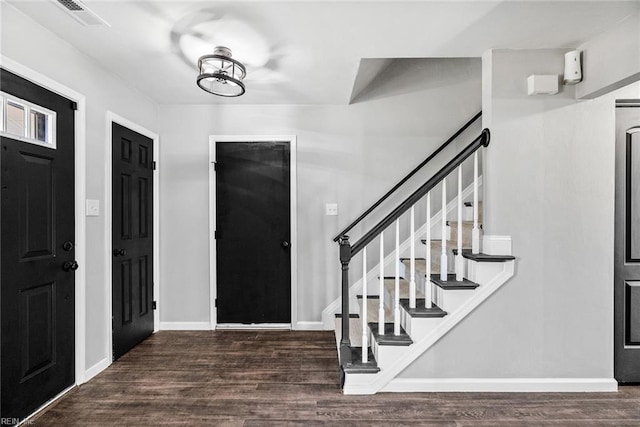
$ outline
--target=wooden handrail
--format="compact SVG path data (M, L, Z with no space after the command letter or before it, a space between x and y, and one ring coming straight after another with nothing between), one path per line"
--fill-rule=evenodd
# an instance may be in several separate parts
M470 120L447 140L422 162L416 167L368 209L349 225L334 237L333 241L337 243L341 236L345 235L389 197L399 188L403 185L421 169L443 150L477 120L482 116L482 110Z

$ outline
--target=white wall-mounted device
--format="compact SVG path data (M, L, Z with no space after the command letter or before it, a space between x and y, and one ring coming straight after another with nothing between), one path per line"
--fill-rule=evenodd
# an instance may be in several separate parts
M579 83L582 79L581 65L581 61L580 52L576 50L565 53L564 66L564 85L573 85Z
M541 94L552 95L558 93L559 89L558 76L556 75L530 75L527 79L528 95L537 95Z

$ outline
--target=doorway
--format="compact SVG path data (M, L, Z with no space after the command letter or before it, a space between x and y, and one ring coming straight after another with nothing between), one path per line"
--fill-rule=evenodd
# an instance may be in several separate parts
M616 105L616 121L615 236L614 269L614 378L621 383L640 383L640 100L634 101L618 101Z
M213 301L211 324L220 327L281 327L290 328L295 321L295 272L297 243L295 233L295 137L210 137L211 164L210 173L210 217L212 233L211 248L211 292Z
M112 330L113 359L117 359L152 334L154 330L154 245L154 140L117 123L112 122L112 236L111 264L112 268Z
M10 424L15 424L74 384L76 380L76 276L75 272L79 267L76 250L75 147L75 113L77 103L4 69L0 69L0 86L2 105L1 165L2 199L0 218L2 231L1 250L1 372L2 384L0 396L2 417Z

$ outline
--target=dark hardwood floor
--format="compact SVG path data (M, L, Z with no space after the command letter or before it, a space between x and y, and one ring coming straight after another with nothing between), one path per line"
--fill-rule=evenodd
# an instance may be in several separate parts
M228 425L232 426L295 425L349 425L524 426L640 426L640 387L621 387L619 393L454 393L396 394L384 393L372 396L343 396L338 388L335 340L332 332L217 331L213 332L160 332L149 338L92 380L69 393L32 422L35 426L89 426Z

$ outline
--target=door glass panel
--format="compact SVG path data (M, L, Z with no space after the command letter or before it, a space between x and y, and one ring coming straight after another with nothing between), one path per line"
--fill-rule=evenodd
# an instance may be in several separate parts
M46 143L48 142L49 128L49 122L47 114L32 109L30 113L30 137L38 141Z
M25 107L19 104L8 101L7 104L7 115L6 132L16 135L21 136L25 136Z

